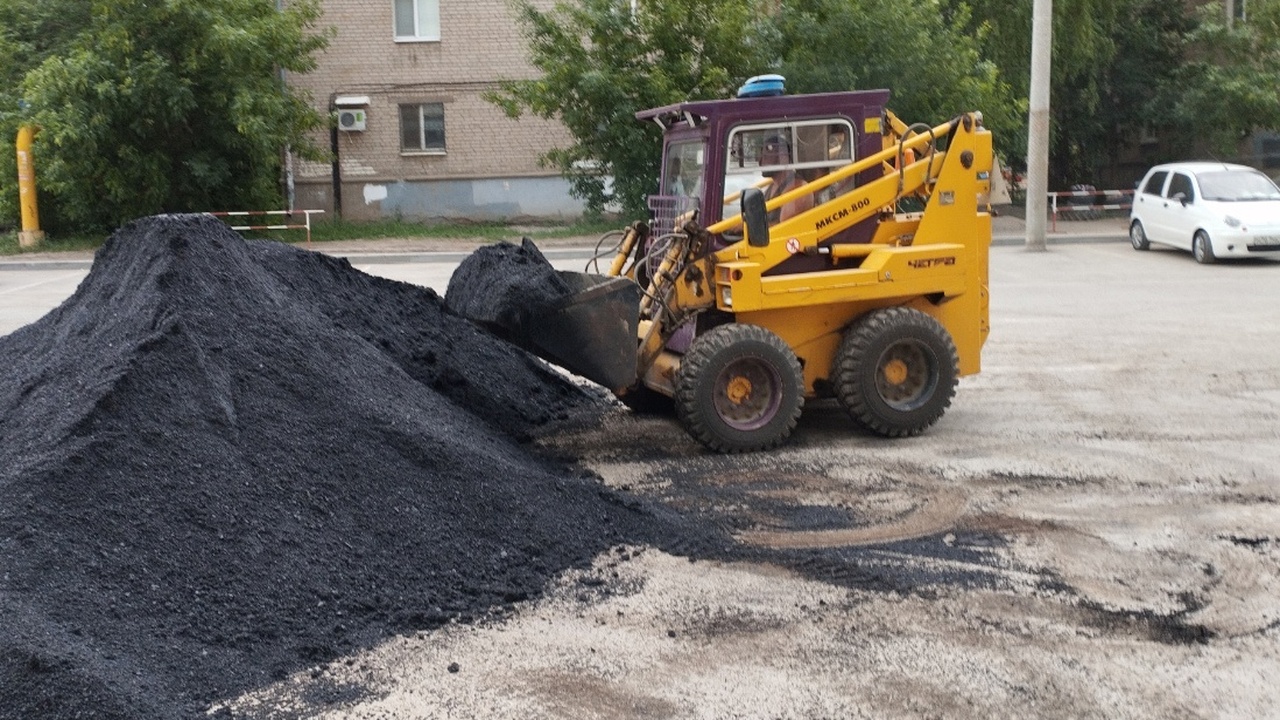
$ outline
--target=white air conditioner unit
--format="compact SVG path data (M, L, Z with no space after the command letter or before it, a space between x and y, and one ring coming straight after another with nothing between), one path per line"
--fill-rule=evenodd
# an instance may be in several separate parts
M366 112L362 109L340 109L338 112L338 129L342 131L364 131L366 128Z

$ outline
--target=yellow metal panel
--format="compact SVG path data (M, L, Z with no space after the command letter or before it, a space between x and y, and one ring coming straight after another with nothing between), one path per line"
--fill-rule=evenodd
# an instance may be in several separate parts
M642 381L644 385L653 390L668 396L674 396L674 376L679 367L681 356L665 351L657 356L652 364L644 374Z
M879 307L909 305L936 318L956 344L962 376L980 371L980 351L989 333L989 301L987 267L991 227L985 203L991 180L991 135L968 119L935 127L934 136L951 135L946 152L933 152L895 172L771 228L771 243L762 249L739 242L698 265L698 282L679 281L676 304L686 308L707 306L711 302L734 315L735 321L760 325L780 336L801 357L807 394L814 395L828 378L845 328L863 314ZM881 216L872 244L859 246L831 245L830 253L845 266L817 272L766 275L767 271L806 249L813 253L819 243L862 221ZM769 203L771 209L896 157L898 145L890 142L885 150L830 174L803 189L782 195ZM923 191L929 197L924 213L884 215L900 195ZM652 369L651 387L661 385L677 365L675 358L666 358ZM737 227L741 218L731 218L707 229L712 235ZM910 138L906 146L923 151L926 134Z
M803 309L789 309L742 313L737 314L737 321L761 326L775 333L790 346L800 360L803 370L806 393L808 397L816 397L819 384L830 377L833 361L844 331L852 320L874 307L872 302L854 302L835 305L827 305Z
M891 218L884 219L877 225L876 232L871 241L872 244L904 245L912 245L920 220L919 214L901 214Z
M965 266L968 262L963 245L949 244L918 247L878 247L872 251L858 268L800 273L763 277L759 265L735 266L730 280L717 279L717 286L730 285L735 313L895 297L908 297L918 294L954 295L966 291Z

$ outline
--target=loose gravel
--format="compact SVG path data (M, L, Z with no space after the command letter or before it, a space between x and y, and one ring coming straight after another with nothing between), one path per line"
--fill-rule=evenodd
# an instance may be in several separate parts
M602 486L597 478L532 452L524 441L551 427L592 421L610 401L448 312L434 291L365 275L341 260L272 242L246 241L209 216L179 215L144 218L121 228L96 255L92 270L72 297L42 319L0 339L0 593L0 718L203 718L211 704L394 636L493 614L539 594L549 579L623 543L642 543L678 552L725 542L714 531L691 529L672 514Z

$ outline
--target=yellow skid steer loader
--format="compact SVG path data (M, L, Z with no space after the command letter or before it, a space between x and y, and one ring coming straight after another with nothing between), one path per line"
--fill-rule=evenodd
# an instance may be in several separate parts
M885 108L887 90L789 96L776 93L774 76L766 76L731 100L687 102L636 114L665 128L662 192L649 198L652 218L610 235L609 266L597 273L554 273L556 288L548 302L510 301L500 314L455 302L452 282L446 301L536 354L607 387L633 408L670 402L685 430L705 446L720 453L771 449L789 438L807 398L835 397L859 427L890 437L917 435L939 420L952 401L959 377L980 371L980 352L988 334L988 253L991 237L988 199L993 164L991 138L977 113L966 113L936 126L906 126ZM472 276L471 293L503 282Z

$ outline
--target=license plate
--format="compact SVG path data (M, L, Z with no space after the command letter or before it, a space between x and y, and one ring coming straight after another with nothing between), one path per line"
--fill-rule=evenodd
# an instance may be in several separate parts
M1257 247L1275 247L1280 248L1280 236L1257 236L1250 244Z

